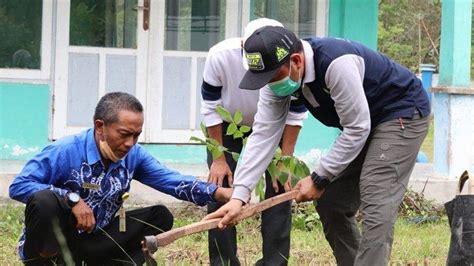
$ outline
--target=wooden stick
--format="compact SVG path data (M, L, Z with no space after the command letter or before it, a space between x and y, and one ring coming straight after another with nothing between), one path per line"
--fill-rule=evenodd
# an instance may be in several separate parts
M221 218L217 218L209 220L197 222L183 227L178 228L159 234L156 236L145 236L145 247L148 252L152 254L157 251L158 247L162 247L167 245L182 237L192 234L205 231L216 228ZM295 199L298 192L296 189L265 200L259 203L252 205L243 209L236 221L240 221L263 211L280 203Z

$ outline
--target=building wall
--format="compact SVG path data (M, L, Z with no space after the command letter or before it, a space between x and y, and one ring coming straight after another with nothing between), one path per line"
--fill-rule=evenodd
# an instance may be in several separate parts
M50 129L49 114L51 111L51 98L49 85L44 84L11 83L3 82L0 85L0 160L25 160L29 159L49 143L48 133ZM305 156L309 158L312 155L317 155L329 148L340 130L326 128L313 118L309 118L305 123L304 127L300 135L296 150L297 156ZM205 162L205 147L196 145L173 145L145 144L144 146L158 159L165 162L176 163L201 163Z
M0 90L0 160L26 160L30 158L51 141L48 137L51 127L49 116L52 111L51 90L48 84L30 84L1 82ZM329 25L328 29L329 35L354 39L371 47L376 47L377 21L377 0L350 1L340 0L330 0L329 5ZM318 160L321 154L328 150L339 133L339 129L326 128L310 115L309 115L300 134L296 148L295 155L301 157L312 165ZM146 144L145 147L159 160L164 162L197 164L205 162L205 147L196 145L176 145ZM363 34L360 28L364 28Z
M49 86L45 84L30 84L8 83L2 82L0 85L0 160L24 160L30 158L48 143L49 122L48 115L50 111L50 101Z
M378 0L329 0L329 36L346 38L363 43L373 49L377 49L377 36L378 14Z

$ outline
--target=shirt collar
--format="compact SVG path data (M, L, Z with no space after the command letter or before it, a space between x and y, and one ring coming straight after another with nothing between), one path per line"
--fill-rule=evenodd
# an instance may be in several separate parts
M115 169L115 165L119 165L118 164L123 167L126 168L125 159L127 158L128 154L128 153L127 154L124 158L115 163L112 163L112 166L113 164ZM129 152L130 154L131 149Z
M307 41L303 40L301 40L302 42L305 60L305 70L303 83L305 84L313 82L315 79L315 71L314 60L313 58L314 54L313 50L311 46Z
M86 140L86 148L87 164L92 165L100 161L100 156L95 139L95 132L94 128L92 128L87 131Z

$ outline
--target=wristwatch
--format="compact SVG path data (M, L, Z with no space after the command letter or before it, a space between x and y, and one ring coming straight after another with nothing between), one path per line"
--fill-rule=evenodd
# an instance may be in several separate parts
M73 208L80 200L81 199L78 193L74 192L68 192L66 195L66 201L69 207Z
M320 176L315 172L313 171L311 174L311 178L315 186L318 190L323 190L329 185L330 181L327 177L321 176Z

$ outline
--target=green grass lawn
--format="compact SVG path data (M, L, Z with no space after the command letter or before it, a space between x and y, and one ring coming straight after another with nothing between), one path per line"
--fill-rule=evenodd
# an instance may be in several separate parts
M432 117L431 119L428 133L420 149L421 151L425 153L429 160L429 162L433 162L433 158L434 140L434 120Z
M439 222L418 225L412 224L401 218L396 222L395 235L391 260L393 265L406 265L413 262L423 263L426 259L429 265L444 265L448 251L450 234L447 220L444 216ZM289 265L327 265L335 264L331 251L324 237L320 223L312 205L303 204L294 209L293 222L293 228L291 234L291 255ZM185 265L208 264L207 247L207 234L201 233L180 239L165 248L161 248L155 255L160 265ZM21 265L14 253L17 239L21 232L23 216L23 207L15 206L0 207L0 265ZM261 241L259 217L253 217L238 224L238 255L243 265L253 265L261 256ZM175 228L197 221L204 215L204 209L192 206L171 209L175 216Z

